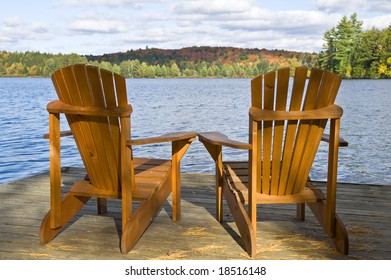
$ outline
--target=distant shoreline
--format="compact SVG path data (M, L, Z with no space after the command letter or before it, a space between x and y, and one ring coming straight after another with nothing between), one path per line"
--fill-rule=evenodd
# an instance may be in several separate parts
M153 80L166 79L250 79L255 78L255 76L253 77L156 77L152 78L144 77L127 77L124 79L149 79ZM31 79L50 79L50 76L46 77L44 76L0 76L0 79L6 78L15 79L19 79L21 78L26 79L30 78ZM391 78L342 78L342 80L390 80Z

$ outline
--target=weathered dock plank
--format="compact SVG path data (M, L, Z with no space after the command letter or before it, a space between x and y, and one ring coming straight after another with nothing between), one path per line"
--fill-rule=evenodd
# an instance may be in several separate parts
M0 260L17 259L97 259L190 259L194 260L211 259L249 259L248 255L243 251L236 227L226 205L224 205L224 221L221 225L215 219L214 176L182 174L182 219L174 223L171 219L171 203L170 198L163 206L151 225L132 251L125 255L121 254L119 248L121 226L120 201L109 200L108 213L104 215L98 215L96 211L96 199L91 199L76 218L71 221L63 232L47 245L40 245L39 240L39 227L43 216L49 208L49 177L46 173L0 186ZM308 209L305 222L295 220L295 205L263 205L258 208L257 254L255 259L348 259L387 260L391 259L391 186L347 184L339 184L337 204L337 211L346 225L350 240L350 254L346 256L337 252ZM85 173L81 168L63 169L64 190ZM317 183L321 189L325 187L323 183Z

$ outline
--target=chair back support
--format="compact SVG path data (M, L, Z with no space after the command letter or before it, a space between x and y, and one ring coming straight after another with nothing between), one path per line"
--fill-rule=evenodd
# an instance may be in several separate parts
M93 116L87 116L66 114L68 122L91 182L97 188L109 192L118 193L120 189L120 180L119 176L120 164L120 137L121 129L126 131L126 133L130 133L130 128L120 128L119 117ZM80 65L73 65L57 70L51 77L60 101L75 106L107 108L114 108L120 106L126 106L128 103L127 99L125 79L117 74L92 66Z
M257 168L258 177L257 191L264 194L277 195L286 195L298 193L304 189L313 162L324 130L328 120L318 120L263 121L257 125L258 142L251 145L258 145L258 153L250 156L260 158ZM277 111L303 111L323 108L334 103L341 81L338 75L316 69L312 69L309 79L307 78L308 68L300 67L295 70L292 88L289 94L290 68L285 68L256 77L251 81L252 106L262 109ZM250 121L250 138L253 127Z

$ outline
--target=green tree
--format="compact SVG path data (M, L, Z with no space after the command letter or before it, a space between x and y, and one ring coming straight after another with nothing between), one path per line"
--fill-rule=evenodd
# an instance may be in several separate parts
M142 76L141 73L141 64L139 60L137 59L133 60L132 61L132 66L131 77L138 78L140 78Z
M337 73L344 77L350 78L353 60L353 57L357 47L357 43L361 34L361 30L362 22L357 20L357 16L354 12L349 21L345 15L337 26L335 30L335 35L336 39L334 43L335 43L335 48L337 51L334 58L337 61L336 70Z
M45 76L50 76L54 71L58 69L57 63L55 59L54 58L50 58L46 60L44 66L44 71L43 71Z
M231 78L235 77L235 72L234 68L231 64L225 63L227 64L223 64L221 71L221 75L224 77L228 77Z
M112 71L113 67L111 63L106 61L102 61L101 63L100 61L99 67L100 67L109 71Z
M170 70L170 76L173 77L179 77L180 75L180 70L177 64L175 62L171 65Z
M140 66L140 76L143 77L143 78L148 77L148 66L146 62L142 62Z
M382 39L381 31L375 28L373 28L363 33L360 39L360 43L355 54L355 63L353 69L353 77L377 78L380 77L378 69L379 67L383 49L385 43Z
M258 73L267 73L265 72L269 71L269 64L267 60L262 58L261 58L259 62L256 67L258 68Z
M362 21L357 20L357 14L353 13L349 19L345 15L336 26L325 32L323 39L325 42L323 46L323 50L319 56L319 63L322 68L338 73L340 76L348 78L352 77L352 66L354 63L354 55L356 52L362 32Z
M2 63L0 61L0 76L2 76L6 74L6 69Z
M148 67L146 73L146 77L150 78L154 78L156 77L155 74L155 67L151 65L149 66Z
M116 73L120 75L121 73L121 67L119 65L115 64L114 64L112 68L112 70L115 74Z
M131 77L132 67L132 62L129 60L125 60L127 61L122 61L119 66L120 66L121 71L120 72L121 75L127 78Z

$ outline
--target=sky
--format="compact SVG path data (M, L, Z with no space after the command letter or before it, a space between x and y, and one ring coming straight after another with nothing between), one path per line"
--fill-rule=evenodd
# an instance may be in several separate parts
M283 49L293 51L318 52L322 49L323 42L322 37L325 32L338 24L342 17L357 13L358 19L364 21L363 30L375 27L379 29L387 28L391 23L391 0L306 0L300 1L282 0L106 0L10 0L2 3L0 10L0 50L16 52L37 51L49 53L71 53L99 55L107 53L124 52L130 50L150 48L175 49L194 46L223 46L247 48Z

